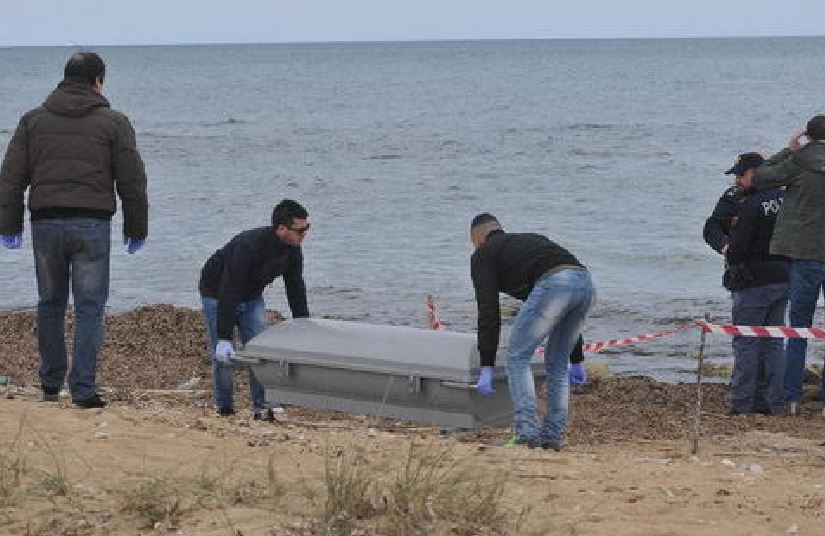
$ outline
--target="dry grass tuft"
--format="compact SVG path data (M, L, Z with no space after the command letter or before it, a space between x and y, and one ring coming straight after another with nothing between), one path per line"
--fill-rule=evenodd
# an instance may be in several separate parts
M178 526L184 512L181 496L179 491L171 480L157 476L152 476L140 483L135 489L128 491L124 494L121 511L127 514L135 515L144 520L146 528L154 529L163 526L171 530Z
M326 457L325 487L326 497L324 512L325 531L329 535L350 534L371 528L384 536L408 536L424 534L493 535L511 533L502 501L506 480L500 473L489 474L482 477L464 468L462 463L454 459L451 448L431 445L421 446L411 442L402 461L388 468L369 465L359 454L342 449ZM523 516L519 516L515 523L520 526Z
M0 446L0 506L11 506L17 503L23 493L23 477L27 470L26 458L23 446L23 431L25 423L25 415L19 422L17 433L11 441L5 445Z
M368 501L367 494L372 484L372 476L365 460L352 451L337 450L332 454L328 447L325 459L325 483L326 499L324 509L324 519L329 525L334 534L349 534L353 521L367 516L372 509Z

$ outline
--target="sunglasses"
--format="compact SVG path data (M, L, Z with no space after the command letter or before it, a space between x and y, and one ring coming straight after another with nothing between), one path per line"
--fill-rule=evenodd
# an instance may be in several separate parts
M310 230L311 224L308 223L305 227L296 228L296 227L287 226L288 229L302 235L306 233Z

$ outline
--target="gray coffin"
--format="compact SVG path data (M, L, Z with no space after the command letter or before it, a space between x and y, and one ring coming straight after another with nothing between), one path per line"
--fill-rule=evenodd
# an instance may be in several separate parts
M264 387L268 404L282 403L319 409L397 418L447 427L468 428L509 425L512 419L506 376L506 363L498 362L494 378L496 393L488 398L477 394L471 386L477 381L479 362L475 335L463 333L320 319L305 318L280 322L247 343L234 361L249 364L254 374ZM533 362L534 374L544 378L544 368L542 362ZM499 362L504 360L504 352L499 352Z

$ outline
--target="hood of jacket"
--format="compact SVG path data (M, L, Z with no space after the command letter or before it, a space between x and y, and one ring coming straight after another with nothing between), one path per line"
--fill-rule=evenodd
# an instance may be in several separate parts
M82 117L91 113L97 108L110 106L107 99L93 90L88 83L69 79L62 81L43 103L44 108L57 115L72 117Z

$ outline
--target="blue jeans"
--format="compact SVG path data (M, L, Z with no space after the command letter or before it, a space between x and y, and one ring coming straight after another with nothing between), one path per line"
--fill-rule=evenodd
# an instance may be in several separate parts
M568 414L569 393L568 378L568 360L582 330L586 316L595 301L595 293L590 274L584 270L564 270L539 280L529 295L516 317L508 345L508 382L514 414L514 433L522 441L560 443L564 435ZM541 432L537 426L536 399L534 379L530 363L535 351L547 337L545 352L547 410Z
M825 261L792 260L790 274L790 301L789 322L791 327L811 327L817 301L825 283ZM789 339L786 352L785 397L788 402L799 402L801 399L806 357L807 339ZM820 396L825 401L825 374L823 374L823 386Z
M237 366L232 364L221 364L215 359L214 354L218 341L217 329L218 307L218 299L202 297L203 316L208 336L209 347L212 358L213 384L213 395L218 409L234 409L234 371ZM265 330L268 326L264 299L260 297L249 301L240 303L235 310L235 321L240 333L242 343L244 344ZM254 410L262 410L267 408L264 395L264 389L255 377L251 370L249 371L250 396Z
M751 413L755 412L777 414L784 413L785 354L783 338L734 337L732 343L734 354L734 363L730 389L730 410L735 413ZM749 288L732 292L732 322L737 325L764 326L784 325L788 293L788 283L778 283Z
M47 391L58 391L66 378L67 362L64 327L66 309L71 285L75 311L74 339L72 365L68 380L72 398L76 401L90 398L97 394L96 375L96 363L103 336L105 308L109 290L110 260L110 221L90 218L68 218L32 221L32 240L39 299L37 309L37 335L41 361L39 372L42 388Z

